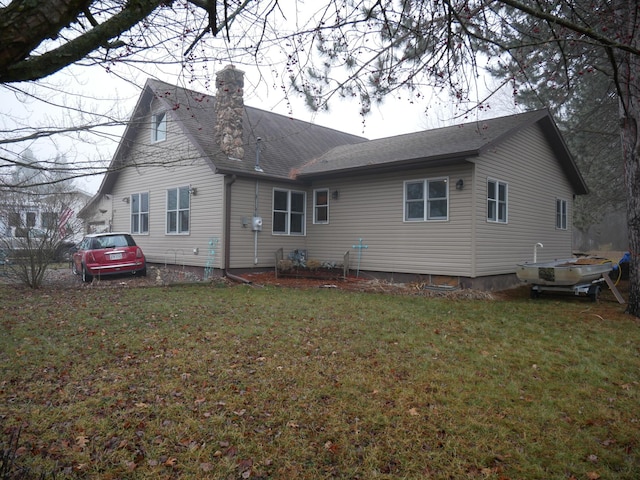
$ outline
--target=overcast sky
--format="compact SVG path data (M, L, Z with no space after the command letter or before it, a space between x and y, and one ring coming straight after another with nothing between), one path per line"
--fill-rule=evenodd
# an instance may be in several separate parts
M109 73L101 66L82 67L72 66L37 83L0 86L0 134L4 137L20 135L14 129L26 127L46 129L109 119L126 121L132 112L143 85L148 77L183 86L214 95L214 83L209 87L201 83L186 83L187 75L175 68L161 67L150 63L137 70L128 65L114 65ZM274 69L259 70L249 65L236 64L245 74L245 104L373 139L433 128L516 112L508 95L492 99L490 110L472 114L466 118L460 117L461 106L433 92L421 92L421 103L412 103L402 92L386 99L382 105L373 107L369 115L363 119L359 114L359 103L333 97L329 112L313 113L304 104L301 98L292 93L287 99L281 88L279 80L273 78ZM0 153L7 156L15 155L27 148L31 149L38 160L48 160L61 153L73 164L79 166L110 162L125 127L112 128L100 128L89 134L70 133L66 135L5 146ZM90 193L96 193L101 181L101 175L77 180L77 185ZM227 64L219 62L197 66L214 79L216 72ZM17 93L16 88L28 94Z

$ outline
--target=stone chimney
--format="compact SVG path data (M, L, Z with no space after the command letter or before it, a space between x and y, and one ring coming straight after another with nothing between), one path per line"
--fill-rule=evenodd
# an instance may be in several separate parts
M216 74L216 120L215 141L227 156L238 159L244 159L243 134L243 121L244 107L243 100L244 72L237 69L232 65L228 65Z

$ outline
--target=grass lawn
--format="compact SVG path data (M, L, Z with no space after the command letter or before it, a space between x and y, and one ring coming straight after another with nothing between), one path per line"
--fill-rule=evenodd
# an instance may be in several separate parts
M34 290L0 286L0 438L5 455L1 479L16 477L126 479L150 478L253 479L424 479L639 479L640 472L640 322L615 303L562 298L494 300L454 300L339 291L334 289L301 290L239 286L183 285L169 288Z

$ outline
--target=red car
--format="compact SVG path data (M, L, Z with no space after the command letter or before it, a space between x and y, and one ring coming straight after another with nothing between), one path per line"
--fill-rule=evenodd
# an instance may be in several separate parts
M137 275L146 276L146 260L141 248L137 246L133 238L129 233L108 233L90 234L84 237L77 249L73 254L71 264L72 272L77 275L81 274L83 282L91 282L94 276L101 277L101 276L130 273Z

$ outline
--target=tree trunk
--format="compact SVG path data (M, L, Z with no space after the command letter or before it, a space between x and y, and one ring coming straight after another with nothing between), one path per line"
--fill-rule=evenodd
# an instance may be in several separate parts
M640 56L624 52L618 52L616 56L618 70L617 75L620 103L620 118L621 134L624 164L624 181L627 200L627 212L630 259L629 278L629 296L627 312L640 318L640 141L639 137L640 115ZM640 19L637 14L637 0L616 0L615 5L616 21L621 41L636 48L640 47Z

